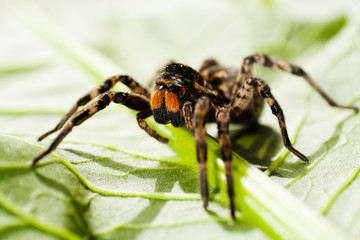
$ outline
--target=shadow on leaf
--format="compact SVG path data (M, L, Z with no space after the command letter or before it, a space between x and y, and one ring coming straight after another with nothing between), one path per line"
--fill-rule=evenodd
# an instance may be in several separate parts
M237 131L230 132L232 144L232 149L250 163L254 165L261 170L266 170L270 166L272 158L276 155L278 151L282 146L282 142L280 134L270 127L261 125L256 123L248 127Z

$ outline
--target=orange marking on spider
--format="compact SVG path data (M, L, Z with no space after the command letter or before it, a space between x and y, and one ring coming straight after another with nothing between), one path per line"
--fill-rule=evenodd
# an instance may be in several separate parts
M163 90L156 90L151 94L151 98L150 103L151 109L157 109L161 107L163 105L164 101L165 91Z
M169 84L170 84L174 82L174 80L165 79L162 79L158 80L157 84L166 84L164 85Z
M173 112L178 112L180 109L180 103L178 99L178 95L175 93L171 93L173 92L166 91L165 96L165 105L167 110Z

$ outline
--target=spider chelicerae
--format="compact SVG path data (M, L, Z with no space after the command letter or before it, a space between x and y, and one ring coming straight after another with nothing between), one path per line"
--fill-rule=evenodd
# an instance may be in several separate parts
M106 107L112 102L122 104L131 109L138 111L136 117L139 127L152 137L163 143L167 143L168 139L163 137L150 127L145 120L152 115L157 123L164 124L170 123L175 127L185 125L196 141L196 156L199 168L200 190L204 208L207 208L209 195L208 191L206 162L207 158L205 123L216 122L218 125L218 136L225 168L231 217L235 219L234 193L231 164L232 156L231 144L229 134L229 123L243 124L256 121L261 113L265 100L278 120L284 145L294 154L305 162L309 161L307 157L293 147L288 136L283 111L271 92L269 86L261 79L252 76L252 64L256 63L262 66L281 70L303 78L332 106L340 108L352 109L358 111L358 107L339 105L334 101L299 67L283 61L271 59L262 53L245 57L239 70L222 67L214 59L205 60L198 72L187 65L171 62L158 75L152 92L139 84L133 79L125 74L111 77L79 99L61 120L56 127L38 138L39 142L49 135L61 129L60 133L53 141L50 146L33 160L33 165L55 149L59 144L71 131L75 126L79 125ZM109 91L118 82L125 84L131 91L130 93ZM81 111L77 112L78 107L86 105Z

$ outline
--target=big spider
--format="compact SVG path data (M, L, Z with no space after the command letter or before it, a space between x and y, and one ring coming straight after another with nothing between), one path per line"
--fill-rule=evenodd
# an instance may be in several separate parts
M278 60L274 60L263 54L255 54L245 58L239 70L221 67L216 61L210 59L205 61L198 72L187 65L172 62L167 65L157 78L152 93L129 76L121 75L111 77L79 99L53 130L42 135L38 140L40 141L49 135L61 129L61 131L48 148L33 160L33 165L56 148L59 144L71 131L73 127L79 125L107 106L112 102L122 104L133 110L139 111L136 116L139 127L152 137L163 143L167 143L168 139L161 136L146 123L145 119L153 115L156 122L163 124L171 123L175 127L185 125L195 139L197 158L199 168L200 190L203 202L203 206L206 210L208 203L208 191L206 162L207 158L205 123L216 122L218 125L218 133L227 181L227 191L229 199L229 205L232 218L235 218L234 193L231 164L232 156L229 128L229 123L249 123L257 120L262 111L264 99L278 120L284 145L294 154L306 163L309 159L293 147L288 136L283 111L271 92L269 87L263 80L252 76L252 67L254 63L267 67L284 71L303 78L332 106L340 108L352 109L358 111L358 107L340 105L335 102L325 93L319 87L300 67ZM108 91L119 81L131 89L131 93ZM88 103L93 99L95 100L76 113L78 108Z

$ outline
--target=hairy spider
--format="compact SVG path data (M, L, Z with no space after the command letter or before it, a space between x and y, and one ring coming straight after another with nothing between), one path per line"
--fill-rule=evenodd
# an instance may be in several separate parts
M46 133L37 139L40 141L49 135L61 129L61 131L48 148L33 160L33 165L56 148L75 126L79 125L107 106L112 102L122 104L133 110L139 111L136 116L139 127L152 137L163 143L167 143L168 139L161 136L146 123L145 119L153 115L156 122L163 124L171 123L175 127L185 125L195 139L197 158L199 168L200 190L203 202L203 207L207 208L208 200L207 167L206 169L207 153L205 123L216 122L218 126L218 135L225 168L230 211L232 218L235 218L234 193L231 164L232 156L229 128L229 123L247 123L257 120L262 110L264 101L267 103L278 120L284 145L294 154L303 161L308 162L308 158L293 147L288 136L283 111L272 94L269 87L263 80L252 76L252 67L254 63L267 67L284 71L304 78L331 106L359 111L357 107L341 105L337 104L325 93L319 87L300 67L278 60L274 60L263 54L255 54L245 58L239 70L224 68L211 59L205 61L198 72L185 64L169 63L156 79L155 85L152 92L140 85L129 76L121 75L111 77L79 99L53 130ZM108 91L119 81L130 88L132 93ZM86 105L82 110L76 113L77 108ZM95 100L88 104L93 99Z

